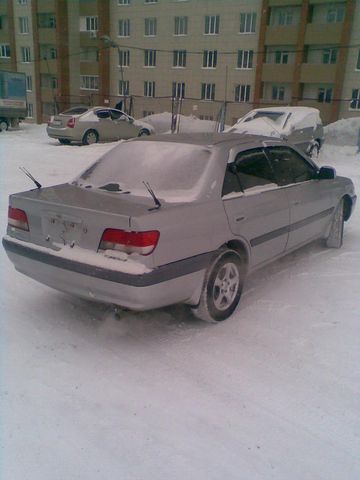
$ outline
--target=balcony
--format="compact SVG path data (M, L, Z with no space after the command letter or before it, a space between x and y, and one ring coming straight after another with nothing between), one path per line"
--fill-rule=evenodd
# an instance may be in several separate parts
M80 74L83 75L99 75L99 66L98 62L80 62Z
M57 73L57 59L49 59L47 60L41 60L40 67L40 73L43 74L49 74L56 75Z
M337 68L336 64L302 64L301 68L300 79L300 83L335 83L336 69Z
M342 23L334 23L318 24L315 23L307 25L305 35L305 45L336 44L340 43L341 39L341 33L343 25Z
M40 28L38 29L39 37L39 43L42 44L56 44L56 29L54 28Z
M271 26L267 27L266 32L265 41L265 45L296 45L298 38L298 25L293 25L291 26Z
M80 33L80 46L85 47L96 47L98 43L97 38L97 32L89 31L83 31L81 32Z
M262 81L266 82L279 83L292 83L293 79L294 69L294 65L284 64L276 64L273 63L269 64L264 64L262 74Z

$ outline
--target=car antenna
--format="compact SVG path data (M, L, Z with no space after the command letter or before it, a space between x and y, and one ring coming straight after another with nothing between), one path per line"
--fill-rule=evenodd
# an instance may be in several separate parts
M144 181L141 183L143 183L152 197L156 206L155 208L158 209L161 207L161 204L159 200L156 196L149 183Z
M42 186L33 176L25 167L22 166L18 168L29 178L33 181L38 189L42 188Z

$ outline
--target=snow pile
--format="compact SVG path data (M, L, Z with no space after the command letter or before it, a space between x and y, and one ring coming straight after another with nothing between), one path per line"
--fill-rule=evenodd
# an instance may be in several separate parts
M343 146L348 145L357 145L360 127L360 116L358 117L338 120L338 121L328 125L324 128L325 138L325 142L328 144Z
M215 131L216 127L216 122L214 121L202 120L192 115L189 116L179 115L179 133L209 132ZM163 113L150 115L140 120L142 121L144 120L148 123L154 128L156 133L168 133L171 129L171 122L172 116L170 112L165 112Z

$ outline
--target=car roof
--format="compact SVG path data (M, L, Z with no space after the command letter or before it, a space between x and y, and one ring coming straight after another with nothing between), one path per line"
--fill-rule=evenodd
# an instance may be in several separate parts
M231 148L235 146L255 147L264 143L262 142L277 144L282 143L281 141L264 136L233 133L226 133L210 132L208 133L193 133L171 134L160 134L147 137L136 138L130 141L169 142L183 144L189 144L201 146L212 147L218 146L227 148Z

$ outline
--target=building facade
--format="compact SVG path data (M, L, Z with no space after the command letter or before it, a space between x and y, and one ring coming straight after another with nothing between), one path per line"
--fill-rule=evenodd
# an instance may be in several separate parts
M360 115L360 0L154 0L0 0L0 69L25 72L27 80L28 118L39 123L47 120L50 115L78 103L113 106L121 100L124 108L138 118L148 114L176 110L205 119L218 119L221 112L226 115L226 122L230 124L254 107L277 105L304 105L319 108L324 122L328 123L344 117Z

